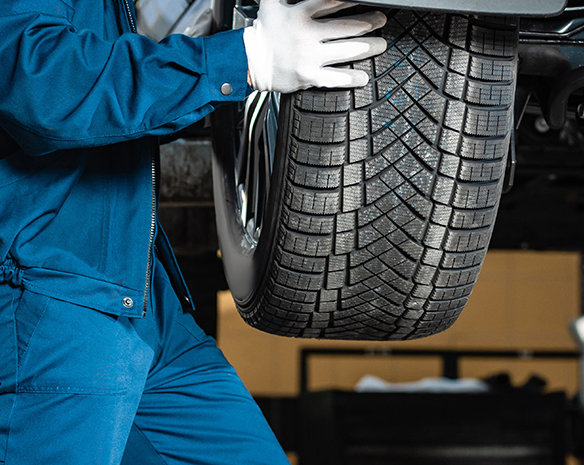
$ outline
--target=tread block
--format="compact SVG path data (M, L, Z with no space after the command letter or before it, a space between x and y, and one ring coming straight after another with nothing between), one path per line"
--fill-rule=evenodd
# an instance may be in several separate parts
M306 166L297 164L291 161L288 167L288 175L290 180L296 184L305 187L323 189L335 189L341 186L341 168L330 168Z
M461 161L460 157L448 153L444 153L440 162L439 170L438 170L440 174L446 176L450 178L457 178L458 176Z
M305 290L300 290L292 289L289 287L285 287L276 282L272 280L273 290L273 294L279 298L284 299L292 303L300 303L307 304L315 303L317 299L317 293L313 292L309 292Z
M349 118L349 136L350 140L354 140L365 137L369 136L369 129L370 125L369 121L370 115L368 111L362 110L357 110L350 113Z
M295 106L303 110L322 112L341 112L350 110L351 100L351 95L349 91L339 90L315 91L317 90L308 90L299 92L295 96Z
M466 115L466 108L465 103L461 101L455 100L448 103L446 112L444 120L444 126L448 128L457 132L460 132L463 128L464 123ZM462 98L462 93L463 91L461 87L460 94L460 98ZM464 83L460 85L464 88Z
M490 230L487 228L480 230L451 230L447 232L446 241L445 240L444 250L450 252L472 252L477 250L486 248L487 245L490 238Z
M499 136L503 137L508 134L510 123L509 124L510 114L508 111L498 110L489 110L473 108L469 108L467 112L467 116L464 127L465 134L467 134L492 137L490 136Z
M498 181L504 174L505 167L502 162L489 163L466 160L461 160L461 167L459 175L459 178L464 181L481 182L487 182Z
M448 65L449 70L459 74L459 75L466 76L468 71L471 58L470 54L467 51L458 49L453 49L451 53Z
M456 185L454 199L452 203L454 207L465 208L471 208L475 209L480 208L493 207L498 203L500 194L500 183L494 183L492 182L488 184L478 183L468 183Z
M286 205L292 210L296 212L319 215L332 215L339 211L340 205L339 191L316 191L293 186L287 184L284 196Z
M458 253L448 252L444 254L441 264L442 268L456 269L474 267L480 266L482 263L486 254L486 250L480 250L475 252L465 253Z
M455 73L449 73L446 78L446 81L444 90L447 95L456 99L462 99L464 95L466 87L467 82L465 76L460 75ZM463 102L456 102L459 103Z
M501 139L483 139L466 136L462 136L462 149L460 154L461 158L480 160L493 160L505 158L509 150L509 136Z
M480 54L499 57L513 57L516 50L516 41L517 32L512 30L503 29L497 30L492 28L488 28L480 26L473 26L471 32L471 41L470 50Z
M355 163L364 160L369 156L370 152L370 142L369 138L350 141L349 144L349 163Z
M507 85L501 85L487 84L474 81L468 81L466 87L466 94L465 98L467 102L483 105L496 106L509 106L513 104L514 100L514 90Z
M381 104L375 107L371 111L372 129L373 133L390 126L393 121L395 121L400 114L392 104L391 105L389 101L385 100Z
M336 225L335 229L337 233L342 232L353 231L356 227L356 212L349 212L347 213L341 213L337 214L336 219Z
M351 252L355 247L355 239L356 235L355 231L346 231L348 232L340 233L336 234L335 239L335 243L334 250L335 254L347 254Z
M326 258L322 257L310 257L298 255L278 248L275 255L276 260L284 267L293 270L300 272L315 273L324 273L326 266Z
M354 94L355 108L362 108L374 104L374 85L372 80L365 87L359 88L354 89ZM363 60L353 64L353 68L358 70L362 70L366 72L371 76L374 74L373 68L373 64L371 60Z
M342 212L345 213L355 211L362 207L363 203L363 185L357 185L355 186L350 186L346 187L343 191L343 197Z
M452 318L453 314L457 317L464 307L468 301L468 298L459 299L450 301L432 301L428 303L427 307L429 312L437 313L439 312L444 314L440 316L441 319L448 318Z
M450 227L460 229L474 229L486 227L494 223L496 212L495 208L488 208L484 209L480 209L464 210L454 209L449 225Z
M445 107L447 103L438 93L434 92L430 92L427 94L419 100L418 99L418 103L431 118L436 122L440 121L443 116Z
M327 145L317 145L304 142L293 139L292 141L290 153L292 159L299 163L315 166L342 166L345 160L345 144Z
M470 61L469 77L487 81L499 81L509 82L513 80L516 73L515 68L515 64L512 60L506 61L493 61L493 60L481 57L473 56Z
M308 142L327 143L339 143L345 141L347 134L347 118L344 116L334 116L324 117L311 113L301 113L295 110L294 115L294 133L300 140Z
M363 165L360 163L355 163L353 164L345 165L343 169L343 186L350 186L362 183L364 178L363 171Z
M332 251L332 236L315 236L303 234L281 228L279 238L279 242L283 249L284 250L296 254L309 257L327 257Z
M449 35L448 39L449 43L453 45L458 48L465 49L467 44L467 33L469 25L468 18L461 16L452 16L450 19Z
M430 296L430 299L436 301L440 301L456 299L466 296L470 296L474 286L474 284L469 285L447 288L441 288L439 287L434 289Z
M332 232L334 227L334 216L315 216L296 212L284 207L282 210L282 220L290 230L304 233L321 235L325 235Z

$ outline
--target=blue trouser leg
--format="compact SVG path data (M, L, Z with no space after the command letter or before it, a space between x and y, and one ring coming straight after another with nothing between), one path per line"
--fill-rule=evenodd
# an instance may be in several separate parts
M0 395L0 417L4 460L7 465L50 465L118 464L121 458L146 379L147 369L153 357L153 350L139 337L130 320L116 318L88 309L43 297L26 291L22 293L5 285L0 285L2 328L11 328L13 347L8 347L4 338L0 341L1 349L13 368L10 373L2 374L3 391Z
M288 462L257 407L211 338L203 334L189 314L184 314L161 266L157 262L152 291L153 306L146 318L141 320L114 317L0 284L0 376L0 464L9 465L134 465L233 464L282 465Z
M158 313L160 329L157 352L138 408L123 465L141 465L145 464L176 465L190 464L205 465L233 464L258 465L283 465L289 463L258 408L234 370L217 347L214 340L204 334L191 317L183 312L165 273L156 273L154 303L170 311ZM145 321L137 321L135 326L139 334L149 327Z

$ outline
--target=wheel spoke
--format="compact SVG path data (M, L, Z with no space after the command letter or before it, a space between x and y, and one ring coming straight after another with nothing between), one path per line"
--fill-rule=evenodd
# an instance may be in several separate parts
M249 124L249 115L251 111L251 107L254 105L255 97L254 93L252 93L245 102L243 120L240 137L240 142L238 150L236 154L235 172L235 179L236 185L242 184L244 174L243 170L245 166L247 153L248 140L246 136Z
M235 178L239 212L242 225L253 245L257 244L260 235L268 197L275 150L276 148L277 122L279 107L279 95L266 92L254 92L246 100L241 128L241 140L235 163Z
M255 159L257 156L256 152L253 147L253 144L248 140L247 154L246 161L246 172L245 183L244 187L246 194L246 208L247 214L244 220L243 224L244 228L246 227L250 217L253 213L253 204L252 206L254 191L255 193L255 178L254 171Z

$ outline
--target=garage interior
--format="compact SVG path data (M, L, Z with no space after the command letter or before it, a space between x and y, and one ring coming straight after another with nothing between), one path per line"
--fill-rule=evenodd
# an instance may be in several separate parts
M158 218L168 236L196 308L192 315L200 327L214 338L251 393L293 465L584 465L584 71L584 0L568 0L582 15L567 46L565 61L529 49L530 40L537 44L538 36L519 35L519 63L524 71L503 90L515 97L514 118L507 117L512 141L506 168L503 154L499 159L500 176L505 172L504 189L488 253L470 301L452 328L428 338L399 342L380 342L290 338L262 332L246 324L236 306L223 269L213 198L213 162L217 140L211 114L185 130L160 140L160 186L153 170L151 242L154 238L157 192ZM171 22L156 16L149 34L156 40L177 29L197 37L221 29L210 14L200 31L185 29L188 10L194 10L197 0L186 0ZM550 88L555 72L578 82L561 102L567 116L560 129L550 128L550 96L566 83L559 79ZM233 124L227 128L242 145L247 126ZM137 9L151 6L158 2L134 0ZM201 18L213 0L206 1L199 7ZM402 62L419 49L420 44L401 58ZM354 63L342 62L341 67L358 69ZM555 24L546 33L561 35ZM384 128L391 126L397 119L387 119ZM146 289L153 279L147 271ZM371 121L361 124L371 132ZM278 136L278 148L285 147ZM495 211L496 200L488 207ZM267 281L261 273L258 282Z
M344 342L288 339L263 333L247 326L238 314L223 275L216 236L211 183L212 147L208 120L188 130L162 147L162 177L160 214L197 305L195 318L208 333L216 336L220 346L258 402L293 464L469 464L576 464L584 455L584 415L577 396L581 388L581 354L570 324L583 313L582 287L584 282L582 251L584 195L584 141L580 133L581 119L574 116L561 131L548 130L537 112L527 112L516 136L516 167L512 188L503 197L490 251L469 304L454 327L442 334L418 341L391 343ZM417 387L403 384L438 377L482 380L487 392L407 392ZM354 389L366 374L374 386L359 392Z

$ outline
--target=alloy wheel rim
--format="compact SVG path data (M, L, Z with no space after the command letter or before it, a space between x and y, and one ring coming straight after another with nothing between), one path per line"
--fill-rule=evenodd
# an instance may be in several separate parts
M252 248L257 246L262 230L270 188L270 181L273 169L276 144L280 103L280 93L254 91L246 100L239 112L240 122L239 126L240 140L235 152L234 166L235 176L234 175L237 214L248 242Z

